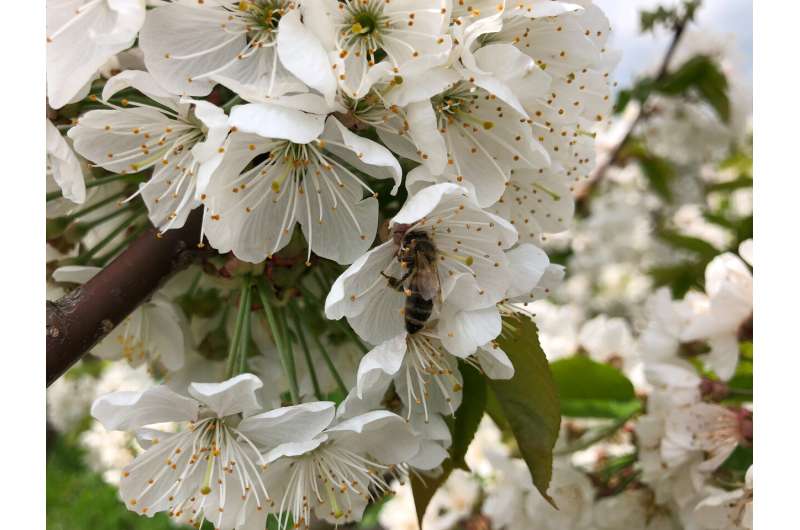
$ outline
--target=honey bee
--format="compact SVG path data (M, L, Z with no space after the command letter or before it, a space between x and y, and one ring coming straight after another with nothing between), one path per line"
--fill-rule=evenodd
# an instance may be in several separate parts
M393 238L399 247L396 255L404 272L401 278L395 278L382 273L387 279L390 286L405 293L405 307L404 311L405 329L410 335L422 329L432 313L434 305L434 299L440 296L441 290L436 264L437 253L435 245L427 233L419 231L408 231L409 225L396 225L393 230Z

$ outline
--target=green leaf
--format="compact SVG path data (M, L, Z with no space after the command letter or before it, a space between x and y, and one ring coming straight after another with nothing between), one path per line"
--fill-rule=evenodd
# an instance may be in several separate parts
M668 202L672 201L672 193L670 187L670 182L675 175L675 171L670 162L663 158L652 155L639 157L639 164L653 191Z
M683 95L693 90L707 102L716 112L722 121L728 122L730 118L730 102L728 96L728 84L727 79L713 59L705 55L698 55L688 60L676 70L656 84L655 89L662 94L673 96Z
M437 489L446 481L453 469L460 468L466 469L464 458L469 445L473 439L486 407L487 399L486 379L473 367L465 363L461 362L459 366L463 381L463 399L450 426L453 444L450 450L450 457L442 465L443 471L438 477L426 477L424 481L415 475L412 476L411 482L418 519L421 526L425 511Z
M718 249L708 242L702 239L682 234L674 231L662 229L657 233L658 237L672 246L681 249L690 251L710 261L721 252Z
M384 497L368 505L358 526L358 529L365 530L381 528L379 522L379 515L382 508L394 495L385 495Z
M552 473L553 448L558 437L561 418L557 389L545 355L538 342L538 331L533 321L524 317L514 319L504 318L504 332L498 340L499 345L506 353L515 367L515 376L509 380L490 380L489 384L514 435L522 457L530 470L534 484L545 499L554 504L547 492Z
M452 429L452 435L453 443L451 451L451 457L454 467L467 469L464 460L468 447L473 439L485 410L487 402L487 392L486 379L473 367L465 363L461 362L459 367L462 375L464 386L462 403L457 411Z
M585 418L619 418L629 416L638 410L641 406L638 400L621 401L597 399L565 399L561 398L561 412L563 416Z
M720 467L724 470L737 471L743 473L745 473L753 463L753 449L741 445L736 448Z
M643 9L640 13L640 24L641 32L643 33L654 30L659 25L670 27L674 25L679 17L675 9L668 9L662 6L658 6L656 9L649 11Z
M706 261L701 260L697 261L686 262L668 266L660 267L654 267L648 270L648 274L653 278L656 287L667 286L670 288L673 297L677 299L683 298L690 288L694 287L703 288L698 280L703 278Z
M640 408L640 404L636 397L632 383L617 369L609 365L598 363L583 355L578 355L551 363L551 370L557 385L561 402L561 412L563 416L580 417L619 418L628 416Z
M716 192L725 191L723 192L733 191L744 188L753 188L753 179L749 176L741 176L735 179L706 185L706 192Z
M505 417L504 413L500 404L491 388L487 388L487 393L486 412L492 420L503 433L511 433L511 427Z
M609 365L596 362L584 355L577 355L572 357L556 360L550 366L553 376L558 387L559 395L562 400L573 399L601 399L621 401L627 401L636 398L632 383L617 369Z
M722 121L726 123L730 122L730 102L728 96L728 85L727 80L723 73L714 65L701 80L699 80L696 87L701 96L713 107Z
M727 159L720 163L720 169L731 169L736 171L740 178L747 178L752 179L753 173L753 163L752 154L739 150L737 150L730 155Z

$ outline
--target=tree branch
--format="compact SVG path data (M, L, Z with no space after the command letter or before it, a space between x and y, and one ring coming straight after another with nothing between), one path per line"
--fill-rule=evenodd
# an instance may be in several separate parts
M618 163L623 148L644 116L644 107L650 94L641 103L639 111L635 118L630 124L622 139L615 147L608 158L600 165L595 170L593 176L583 189L577 199L579 203L587 200L590 195L592 190L602 179L607 170ZM656 83L663 81L667 76L669 72L669 67L677 49L679 43L689 22L688 18L684 17L675 25L672 39L669 46L666 51L658 70L655 79Z
M196 258L209 252L198 247L203 208L198 208L190 214L183 228L168 231L158 238L156 229L152 228L143 234L101 271L86 283L55 302L47 301L46 330L46 385L50 385L143 302L147 300L171 275L185 267Z

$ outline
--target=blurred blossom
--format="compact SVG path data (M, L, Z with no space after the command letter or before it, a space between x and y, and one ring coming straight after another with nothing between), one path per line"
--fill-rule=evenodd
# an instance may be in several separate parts
M578 348L578 335L579 327L584 318L582 311L578 306L566 305L557 305L545 300L541 300L528 305L528 309L534 314L534 319L539 329L539 341L549 360L551 361L574 354Z
M68 432L75 428L86 417L89 408L95 396L95 382L93 378L84 376L75 378L63 377L55 381L47 390L47 414L48 422L60 432Z
M731 243L733 238L733 234L717 225L706 220L700 206L695 204L688 204L680 207L673 217L673 221L676 227L681 233L707 241L717 248L727 248Z

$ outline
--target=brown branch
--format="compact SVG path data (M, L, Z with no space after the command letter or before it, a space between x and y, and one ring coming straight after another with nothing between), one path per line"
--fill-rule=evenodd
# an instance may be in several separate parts
M623 149L632 134L645 115L644 108L649 98L649 93L641 103L640 110L633 121L631 122L622 139L614 148L610 155L604 162L604 163L596 168L591 179L581 191L579 195L576 199L579 204L587 201L593 189L602 179L609 168L619 163ZM669 72L669 67L676 52L679 43L684 33L689 20L685 17L676 23L672 39L661 62L655 78L655 83L663 81L667 76Z
M188 265L192 260L209 251L198 249L202 219L202 209L198 208L190 214L183 228L168 231L161 237L157 237L155 228L148 230L93 278L83 285L54 302L47 302L46 328L47 361L46 366L46 382L48 386L59 377L144 301L148 299L171 275Z

